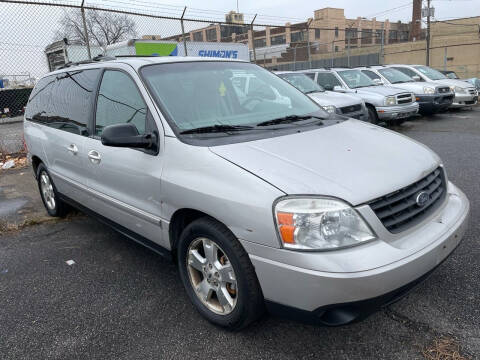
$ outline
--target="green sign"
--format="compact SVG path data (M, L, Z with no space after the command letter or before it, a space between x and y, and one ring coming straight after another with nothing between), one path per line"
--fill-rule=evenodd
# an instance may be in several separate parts
M140 42L136 41L135 44L136 55L141 55L150 56L148 55L157 56L177 56L177 43L146 42Z

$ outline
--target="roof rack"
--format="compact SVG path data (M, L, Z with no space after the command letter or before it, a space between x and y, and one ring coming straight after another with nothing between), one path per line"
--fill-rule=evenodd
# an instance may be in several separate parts
M61 69L68 68L68 67L80 65L94 63L94 62L107 61L116 60L116 57L101 55L97 55L90 60L86 60L75 62L68 62L66 63L62 66L57 69Z

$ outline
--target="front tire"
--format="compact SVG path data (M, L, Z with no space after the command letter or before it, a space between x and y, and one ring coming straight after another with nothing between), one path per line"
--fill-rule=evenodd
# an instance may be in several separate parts
M37 182L41 197L44 205L49 215L53 217L64 217L68 212L68 207L60 198L50 175L46 167L43 163L39 163L37 170Z
M374 107L370 105L367 105L368 115L369 117L368 122L369 122L373 124L378 124L379 121L377 113Z
M206 217L194 221L185 228L180 237L177 248L177 257L180 276L191 301L202 316L214 324L232 330L242 329L260 317L264 311L264 299L253 266L246 252L232 233L222 224L210 218Z

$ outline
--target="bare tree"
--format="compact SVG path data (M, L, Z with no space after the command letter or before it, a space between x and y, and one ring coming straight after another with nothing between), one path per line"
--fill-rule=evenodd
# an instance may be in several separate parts
M87 32L91 43L102 47L121 41L125 40L129 37L137 37L135 22L125 15L93 10L86 10L85 13ZM71 42L76 42L85 45L86 41L83 24L82 16L80 10L66 12L64 16L60 21L60 28L56 33L55 37L58 39L66 38Z

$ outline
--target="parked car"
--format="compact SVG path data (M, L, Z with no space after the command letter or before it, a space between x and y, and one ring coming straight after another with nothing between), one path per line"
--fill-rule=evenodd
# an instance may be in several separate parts
M360 71L355 69L347 69L339 68L337 69L314 69L302 71L327 90L331 90L343 93L352 93L361 97L366 104L369 115L370 122L375 124L381 121L389 123L400 123L418 112L419 105L416 103L414 94L410 92L406 92L402 89L391 87L382 86L375 83L367 76Z
M478 100L478 92L472 85L460 80L447 78L447 77L438 71L429 67L422 65L388 65L386 66L394 68L409 76L418 82L435 82L439 84L449 86L451 90L455 93L455 96L452 104L450 107L455 108L468 107L477 104Z
M476 88L477 92L477 94L480 90L480 79L478 78L469 78L471 79L467 79L466 81L471 84Z
M440 72L448 78L451 79L460 79L456 73L454 71L450 70L437 70Z
M293 85L321 106L329 113L334 113L361 120L368 121L368 113L364 101L359 97L348 94L342 94L330 91L327 91L310 78L304 74L296 72L276 72L276 74Z
M453 102L454 95L449 86L443 86L433 82L418 83L407 75L393 68L382 66L370 66L368 67L359 67L358 69L360 70L377 84L394 86L402 89L406 91L413 92L419 105L419 112L423 114L430 114L446 110Z
M328 325L346 324L356 320L381 304L393 301L422 280L458 246L465 231L470 204L463 193L448 180L442 161L427 147L396 133L361 121L327 113L301 92L269 71L248 62L209 58L144 57L102 61L72 66L47 74L39 80L29 99L25 115L24 132L42 199L48 213L53 216L63 216L72 204L131 238L159 252L169 253L177 264L181 280L192 303L203 316L214 324L232 329L242 328L261 316L265 308ZM235 73L251 76L290 100L290 105L279 103L260 90L240 99L235 87Z

